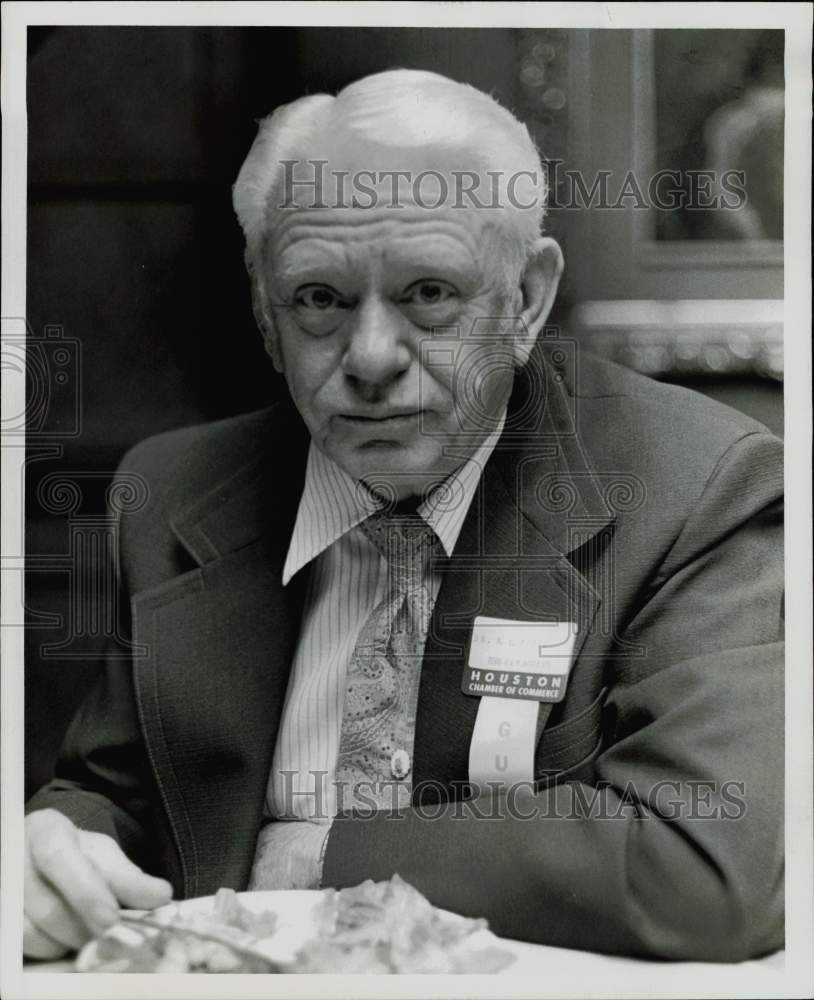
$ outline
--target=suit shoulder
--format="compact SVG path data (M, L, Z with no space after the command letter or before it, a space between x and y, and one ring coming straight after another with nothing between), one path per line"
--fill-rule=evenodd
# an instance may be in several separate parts
M706 489L722 475L743 478L743 491L755 496L782 494L783 443L759 422L696 391L663 383L585 353L580 353L576 388L572 388L571 405L575 429L596 471L606 475L620 474L637 477L660 518L666 522L673 516L680 521L688 517Z
M121 462L119 473L137 474L145 480L151 499L151 508L157 502L161 507L172 506L189 498L200 496L250 462L272 449L274 437L280 434L281 425L290 418L290 408L283 402L265 409L213 422L175 429L146 439L129 450Z
M601 423L595 421L585 422L580 429L590 432L592 427L614 439L635 428L637 441L643 443L649 439L660 442L662 447L673 453L711 454L724 451L741 438L753 435L764 435L780 443L768 428L752 418L695 390L659 381L584 352L580 357L579 377L574 396L575 406L587 413L605 412L610 419Z

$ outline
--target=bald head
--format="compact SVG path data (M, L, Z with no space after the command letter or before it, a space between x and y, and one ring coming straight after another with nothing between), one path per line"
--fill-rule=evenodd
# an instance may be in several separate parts
M364 209L388 203L397 209L413 204L425 211L448 207L489 212L510 236L518 257L524 256L540 234L545 200L544 177L538 153L526 127L488 94L434 73L410 70L394 70L369 76L346 87L335 97L321 94L304 97L280 108L260 122L258 133L234 186L234 206L245 236L249 264L259 262L264 242L284 212L304 206L322 205Z

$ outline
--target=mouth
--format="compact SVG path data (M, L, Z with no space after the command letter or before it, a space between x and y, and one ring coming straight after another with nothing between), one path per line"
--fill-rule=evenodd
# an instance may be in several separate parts
M339 414L338 419L348 425L361 429L395 429L406 426L418 420L421 414L421 410L411 410L377 414Z

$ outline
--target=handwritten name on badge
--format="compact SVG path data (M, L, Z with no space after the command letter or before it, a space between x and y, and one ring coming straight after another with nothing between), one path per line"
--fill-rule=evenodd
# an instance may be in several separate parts
M557 702L564 698L578 626L572 622L533 622L515 621L478 616L474 621L468 661L462 681L462 692L468 695Z

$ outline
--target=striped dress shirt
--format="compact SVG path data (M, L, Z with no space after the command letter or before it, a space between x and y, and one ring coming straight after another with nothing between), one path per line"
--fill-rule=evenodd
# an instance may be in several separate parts
M387 562L358 526L381 504L312 443L310 447L303 492L283 572L284 587L298 573L310 568L299 641L292 666L268 784L265 811L270 818L329 823L336 812L334 777L340 740L347 670L359 635L368 616L385 595L388 579ZM416 511L437 534L446 555L451 557L482 472L503 430L505 412L498 425L468 460L425 499ZM425 584L435 600L442 578L428 567Z

